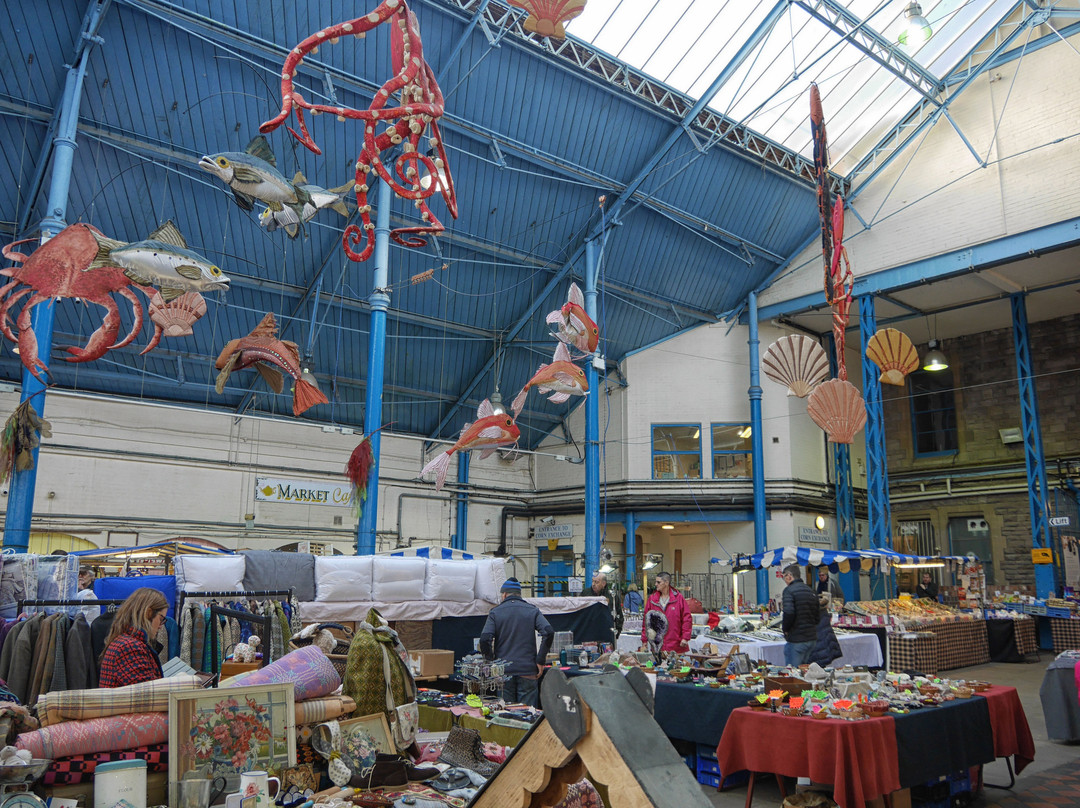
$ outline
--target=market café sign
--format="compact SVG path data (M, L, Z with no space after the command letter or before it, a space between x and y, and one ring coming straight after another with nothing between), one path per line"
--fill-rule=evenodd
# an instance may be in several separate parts
M352 493L350 484L342 485L338 484L264 477L256 477L256 501L338 506L350 506Z

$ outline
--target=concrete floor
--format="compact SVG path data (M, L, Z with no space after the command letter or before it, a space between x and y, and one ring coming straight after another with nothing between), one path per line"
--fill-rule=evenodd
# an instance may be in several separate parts
M1067 763L1074 763L1080 759L1080 745L1053 742L1048 739L1039 694L1046 667L1055 658L1051 652L1043 652L1041 663L995 663L945 672L950 678L981 679L997 684L1016 687L1027 717L1035 743L1036 753L1035 760L1017 777L1014 792L1023 791L1027 782L1038 782L1042 780L1033 776ZM701 786L703 792L715 807L740 808L745 804L746 788L741 787L719 793L713 787ZM782 803L778 786L773 778L761 777L755 785L754 805L776 808ZM1004 760L1000 759L984 767L984 779L989 782L1003 784L1008 783L1009 777ZM991 789L986 791L974 804L973 808L997 805L1011 792ZM793 786L789 780L789 792Z

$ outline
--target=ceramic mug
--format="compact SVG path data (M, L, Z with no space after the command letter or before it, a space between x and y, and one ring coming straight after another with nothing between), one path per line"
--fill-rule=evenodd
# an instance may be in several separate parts
M206 808L219 798L226 788L226 779L219 776L213 780L205 778L181 780L178 784L178 790L179 808Z
M268 808L273 805L273 798L278 792L280 788L280 780L275 777L270 777L266 771L250 771L240 774L240 793L242 797L256 796L256 808ZM273 782L272 794L270 787Z

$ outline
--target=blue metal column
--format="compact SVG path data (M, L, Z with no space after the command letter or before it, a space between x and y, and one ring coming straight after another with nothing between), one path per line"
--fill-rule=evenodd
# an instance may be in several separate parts
M636 548L636 524L635 513L629 510L624 516L624 524L626 536L624 544L624 549L626 556L624 575L627 584L635 582L636 578L637 570L635 566Z
M855 550L857 544L855 526L853 495L850 480L850 445L826 442L832 447L836 503L835 510L838 539L838 550ZM839 579L847 601L858 601L860 588L858 571L853 571L846 573L841 573ZM838 371L838 364L835 340L830 334L829 341L829 357L831 374L835 377Z
M1047 508L1048 491L1034 371L1031 359L1025 294L1018 293L1011 296L1014 344L1016 359L1027 477L1032 541L1032 548L1051 548ZM1057 591L1056 578L1053 564L1035 564L1036 597L1042 598L1055 596Z
M867 357L866 350L869 341L877 331L876 323L875 300L871 294L857 298L859 305L863 392L867 413L865 432L867 471L867 491L870 543L872 549L891 549L891 511L889 499L888 480L881 384L879 379L880 369ZM890 597L895 588L890 585L888 592L883 592L880 597ZM878 597L874 592L874 577L871 581L871 596Z
M371 306L367 388L366 393L364 431L371 443L374 462L369 479L369 496L357 527L357 555L369 555L375 553L378 510L381 432L377 431L381 425L386 333L386 314L390 300L387 290L390 222L392 191L388 184L379 179L379 185L376 218L374 260L374 288L369 300Z
M600 549L599 434L599 408L598 371L593 363L601 350L598 344L597 353L588 359L585 370L589 390L585 404L586 438L585 521L585 585L590 582L599 558ZM596 322L600 322L597 313L597 281L598 271L595 240L586 240L585 245L585 288L584 293L586 314Z
M757 303L756 292L750 292L748 299L749 309L749 341L750 386L748 391L750 403L752 454L752 476L755 553L762 553L767 549L766 510L764 478L763 447L760 372ZM766 604L769 600L769 574L767 569L758 569L756 574L757 604Z
M76 142L77 127L84 79L93 45L104 41L92 33L98 29L104 6L96 5L88 10L78 42L79 56L77 65L68 68L59 116L60 120L53 143L51 176L46 215L41 222L41 243L45 242L64 229ZM14 552L27 552L32 518L39 450L36 446L32 451L33 467L25 471L13 470L10 479L3 540L3 546ZM51 300L43 305L36 306L31 313L31 324L38 346L38 356L49 364L52 347L55 301ZM44 414L45 385L24 367L22 372L21 401L31 400L31 405L40 417Z
M467 550L468 510L468 495L467 488L469 480L470 455L467 451L458 453L457 478L458 485L457 504L456 533L452 541L451 546L456 549Z

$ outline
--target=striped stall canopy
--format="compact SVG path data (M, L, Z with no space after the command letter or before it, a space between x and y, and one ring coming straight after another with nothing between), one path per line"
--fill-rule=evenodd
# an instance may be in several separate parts
M387 553L382 553L378 555L403 556L414 556L426 558L449 560L473 560L475 556L464 551L444 546L420 546L395 550Z
M107 557L113 557L141 553L155 552L159 555L173 557L177 555L207 554L211 555L220 554L234 554L234 551L225 548L213 547L204 544L181 541L162 541L156 543L131 547L108 547L70 552L67 554L89 560Z
M864 550L850 551L830 550L791 546L786 546L762 553L726 560L712 559L712 563L728 566L762 568L795 564L802 566L827 566L834 572L841 571L842 565L852 569L869 569L874 567L902 564L927 564L941 562L948 562L962 565L977 558L962 556L935 556L931 557L903 554L888 550Z

